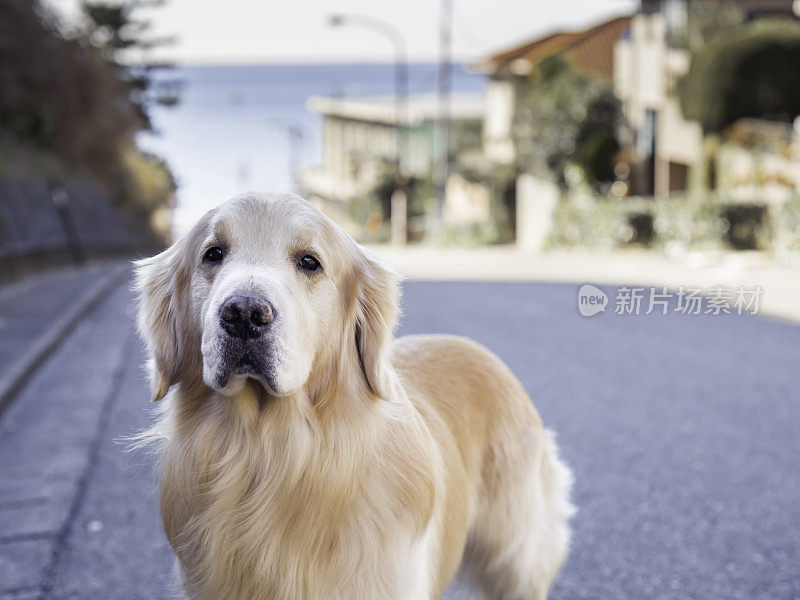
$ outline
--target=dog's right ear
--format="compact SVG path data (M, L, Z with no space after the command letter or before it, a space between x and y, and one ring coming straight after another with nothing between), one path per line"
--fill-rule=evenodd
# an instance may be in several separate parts
M180 380L187 366L186 361L191 351L186 324L189 317L189 304L188 289L190 276L183 262L186 240L182 239L166 250L155 256L135 262L135 287L139 294L138 328L148 348L150 359L151 392L153 401L162 399L172 386Z

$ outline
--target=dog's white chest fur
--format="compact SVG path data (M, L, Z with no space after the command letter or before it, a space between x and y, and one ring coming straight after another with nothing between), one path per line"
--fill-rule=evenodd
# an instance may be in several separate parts
M165 449L162 509L166 532L180 560L184 587L192 598L283 599L427 598L431 584L427 566L430 562L429 529L434 522L434 479L430 447L410 448L396 444L403 428L421 426L411 416L398 423L382 423L381 407L374 408L370 426L353 429L353 420L339 436L333 427L317 428L287 406L272 405L257 412L251 399L232 400L216 398L200 409L195 430L184 436L177 430Z

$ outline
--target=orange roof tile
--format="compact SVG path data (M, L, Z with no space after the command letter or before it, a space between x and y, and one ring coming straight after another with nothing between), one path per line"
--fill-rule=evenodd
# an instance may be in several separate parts
M573 32L557 32L493 55L479 62L477 66L483 70L495 72L520 59L527 62L531 71L544 59L558 53L564 52L572 62L575 67L585 72L600 76L608 80L613 77L613 46L629 25L631 16L622 16L581 31Z

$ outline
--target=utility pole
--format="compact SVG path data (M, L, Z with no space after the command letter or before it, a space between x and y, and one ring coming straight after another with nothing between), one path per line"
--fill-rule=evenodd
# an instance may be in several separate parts
M287 137L288 145L288 158L287 162L288 174L292 192L296 193L300 193L300 173L303 163L305 134L303 126L301 122L291 119L285 119L278 117L268 119L268 127L272 129L279 129L283 131Z
M302 164L303 155L304 135L302 126L298 123L294 122L289 122L286 127L287 136L289 140L290 147L289 152L289 169L294 193L300 193L300 182L299 175Z
M452 71L451 56L452 34L452 19L453 11L452 0L441 0L440 15L440 56L438 74L438 115L437 138L439 154L436 171L437 189L437 201L434 238L437 243L441 243L444 231L443 219L447 181L449 174L450 147L451 111L451 81Z

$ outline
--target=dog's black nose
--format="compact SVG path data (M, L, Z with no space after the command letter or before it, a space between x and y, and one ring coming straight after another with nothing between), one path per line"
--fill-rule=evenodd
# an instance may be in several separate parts
M263 297L246 294L236 294L227 298L220 307L219 314L221 325L229 335L243 339L258 338L274 318L274 309L270 302Z

